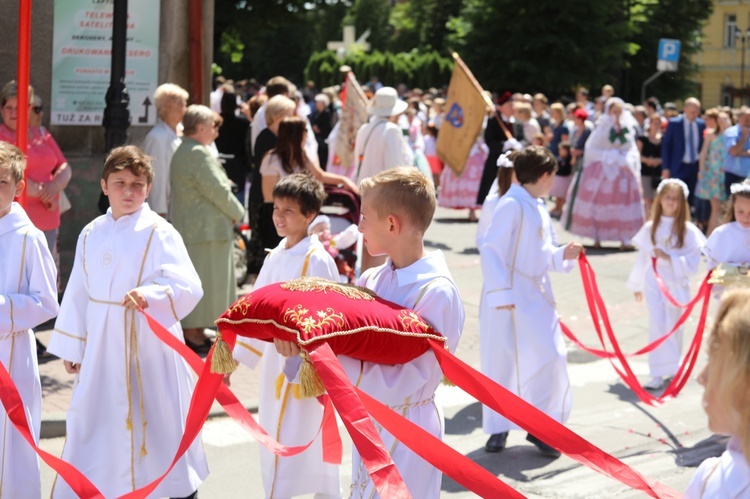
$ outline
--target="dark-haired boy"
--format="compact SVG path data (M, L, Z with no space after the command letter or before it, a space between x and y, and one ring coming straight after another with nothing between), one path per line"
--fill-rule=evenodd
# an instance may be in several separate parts
M482 372L553 418L564 423L570 411L571 396L567 370L566 351L547 271L551 270L569 272L582 249L577 241L559 248L543 199L549 194L557 167L555 157L545 147L529 146L514 157L514 168L519 185L512 185L494 210L491 223L480 249L482 268L485 278L480 309L480 344ZM485 447L488 452L498 452L504 449L509 429L516 428L509 421L487 407L483 407L483 430L491 435ZM530 434L526 438L535 445L544 456L557 457L560 453Z
M263 361L259 407L260 424L281 443L288 446L303 445L315 438L311 446L300 454L289 457L275 456L264 447L260 446L263 483L267 497L289 498L304 494L314 494L318 498L341 497L339 467L323 461L321 436L316 437L323 415L323 408L316 398L301 398L298 383L290 383L283 373L285 358L278 353L273 344L238 338L235 350L235 359L253 368L262 357ZM284 237L277 247L267 256L255 283L256 288L305 276L323 278L338 282L339 276L336 264L316 235L308 235L308 228L319 212L326 196L323 184L308 174L299 173L283 177L275 186L273 192L273 221L279 236Z
M192 310L203 295L200 281L178 231L144 203L153 181L153 171L148 157L134 145L114 148L106 160L101 181L102 191L109 197L110 209L85 227L79 236L73 268L48 350L63 359L67 371L77 377L66 421L67 438L62 458L84 473L106 497L119 497L153 481L169 467L185 429L185 422L194 386L192 374L186 362L152 333L144 317L135 311L136 303L179 339L184 340L179 320ZM196 440L153 493L153 497L192 498L209 472L200 439ZM56 498L77 497L64 480L56 480L52 495Z
M24 173L26 158L16 146L6 142L0 142L0 361L9 373L19 392L32 436L38 441L41 421L42 393L32 328L54 317L58 312L56 279L57 271L43 233L35 227L20 204L13 201L25 188ZM39 461L35 452L18 431L11 428L0 435L0 446L3 456L0 466L1 493L8 497L41 497L41 487ZM4 409L0 405L0 415L6 428L11 425Z

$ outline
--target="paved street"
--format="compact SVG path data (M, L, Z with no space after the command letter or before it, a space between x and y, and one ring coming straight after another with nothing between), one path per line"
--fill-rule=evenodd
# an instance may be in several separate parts
M706 456L719 453L723 442L708 431L701 405L702 390L692 379L678 398L655 409L641 404L619 379L609 363L571 347L569 357L574 403L568 426L591 442L632 466L645 475L681 491L685 488L697 465ZM542 457L524 440L525 432L511 432L506 450L499 454L486 454L483 449L486 437L481 430L481 408L477 402L456 387L441 387L438 398L446 413L446 441L528 497L539 498L638 497L642 495L565 457L554 460ZM475 367L479 366L478 309L482 280L479 257L473 242L476 224L465 222L466 212L440 209L426 239L430 248L443 250L461 291L466 310L466 325L457 355ZM257 445L232 421L217 415L206 424L203 435L211 473L200 492L201 498L263 498L259 470ZM621 252L614 247L589 253L617 335L625 351L634 351L646 343L647 312L645 304L637 304L624 285L636 253ZM64 373L60 360L41 365L44 388L44 432L51 437L42 440L42 447L59 455L63 442L60 429L69 398L72 378ZM552 275L553 286L562 318L585 343L595 345L595 334L586 308L578 270L566 275ZM235 376L233 388L248 407L253 407L257 398L257 375L242 368ZM474 496L448 478L443 479L443 496L461 498ZM648 380L646 358L633 359L632 367L642 381ZM47 495L54 477L48 468L43 467L43 496ZM350 473L347 440L342 477L346 492ZM695 316L686 324L685 345L692 338L696 322ZM561 242L572 240L556 223ZM701 368L706 358L702 354L697 367Z

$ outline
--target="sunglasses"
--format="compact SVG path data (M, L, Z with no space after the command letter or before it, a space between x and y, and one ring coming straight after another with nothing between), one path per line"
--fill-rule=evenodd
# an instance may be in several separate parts
M43 112L43 106L39 105L41 106L33 106L32 109L33 112L38 115L39 114Z

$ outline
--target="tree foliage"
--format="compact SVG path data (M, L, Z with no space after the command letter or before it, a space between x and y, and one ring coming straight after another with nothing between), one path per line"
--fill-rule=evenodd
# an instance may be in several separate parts
M325 55L327 41L340 40L344 24L354 24L358 36L370 29L371 55L354 54L349 57L363 65L357 73L362 78L376 73L387 84L418 82L418 86L435 86L442 70L429 70L427 77L414 67L440 68L440 62L414 62L424 57L447 58L449 49L456 49L488 90L506 90L541 91L554 98L571 94L579 84L595 89L606 83L614 84L618 94L633 102L639 101L642 82L655 72L658 38L674 38L682 41L680 71L663 75L653 83L648 92L663 100L683 97L695 91L692 81L696 68L690 61L691 55L700 49L700 29L711 13L713 0L579 0L564 2L555 0L340 0L215 0L215 62L234 78L254 77L261 81L280 73L299 82L307 74L319 84L316 77L338 80L337 69L340 63L330 54Z

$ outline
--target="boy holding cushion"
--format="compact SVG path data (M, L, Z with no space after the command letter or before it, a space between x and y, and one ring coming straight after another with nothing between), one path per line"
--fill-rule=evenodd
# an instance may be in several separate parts
M319 212L326 195L322 184L309 174L293 174L281 179L273 189L273 222L282 241L266 258L254 285L255 289L278 282L287 281L304 276L319 277L338 282L339 276L335 262L315 235L308 236L308 228ZM273 344L251 339L239 337L234 351L235 359L254 369L262 355L263 361L259 411L260 424L279 442L288 446L304 445L315 437L323 416L323 408L316 398L301 398L299 384L289 382L283 374L285 359L276 352ZM341 491L338 466L323 462L321 436L319 435L310 447L300 454L288 457L275 456L260 445L263 482L267 498L287 498L304 494L314 494L317 499L340 497Z
M35 227L20 204L13 202L14 198L22 193L25 187L24 174L26 159L21 151L12 144L0 141L0 360L16 385L22 401L31 433L38 442L41 419L42 393L32 328L54 317L58 310L55 265L42 232ZM0 483L5 497L41 497L41 487L39 461L36 454L8 419L4 409L0 407L3 429L0 439L2 454L0 461Z
M464 309L460 296L441 251L425 252L423 237L432 220L436 205L434 188L429 180L414 167L397 167L365 179L360 184L362 220L358 226L371 256L388 256L387 263L364 272L357 285L369 287L382 298L414 310L436 330L446 337L446 344L451 352L455 351L464 323ZM434 403L435 392L444 377L433 353L429 351L412 361L402 365L388 365L365 362L345 356L338 357L352 383L438 438L442 438L444 425L442 410ZM412 496L416 498L436 498L440 496L441 472L425 461L382 429L380 435ZM353 451L351 497L358 498L378 497L358 453ZM295 355L300 352L295 343L276 341L278 350L284 355Z

